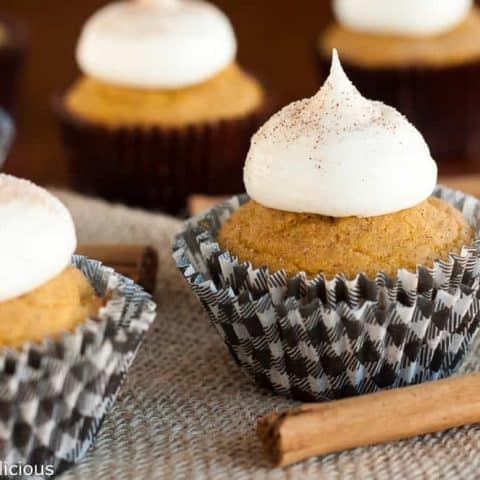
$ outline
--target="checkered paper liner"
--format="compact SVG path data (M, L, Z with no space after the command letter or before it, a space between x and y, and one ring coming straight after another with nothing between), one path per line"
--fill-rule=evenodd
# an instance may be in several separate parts
M330 280L321 275L309 280L303 272L289 279L284 271L270 272L264 267L255 270L250 263L241 263L217 244L216 237L221 225L237 208L249 199L246 195L238 196L188 221L174 242L174 259L179 269L208 312L211 321L226 343L231 354L244 371L260 385L280 394L304 401L332 399L441 378L452 373L468 349L479 328L480 316L480 242L477 238L480 230L480 201L463 193L440 186L433 193L462 212L476 232L474 245L464 247L460 254L451 254L447 260L434 262L433 268L417 267L416 273L401 269L394 279L380 272L373 281L360 272L353 281L340 274Z
M88 319L73 332L64 334L59 340L46 340L40 344L25 344L21 350L0 349L0 461L5 465L21 465L42 466L53 466L57 474L79 461L94 442L104 419L113 404L126 374L148 329L154 320L156 307L151 298L141 287L98 262L76 255L71 262L82 271L100 296L108 295L110 299L100 310L96 318Z

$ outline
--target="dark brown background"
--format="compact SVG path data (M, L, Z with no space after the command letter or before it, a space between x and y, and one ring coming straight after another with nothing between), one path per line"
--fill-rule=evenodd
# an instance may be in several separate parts
M68 174L50 109L51 94L68 85L78 73L74 60L74 47L81 27L86 18L96 9L107 2L98 0L1 0L0 12L9 14L23 20L28 30L29 38L29 49L22 91L21 104L18 121L18 134L14 150L7 163L7 170L18 175L28 177L40 183L68 184ZM230 16L236 29L240 47L239 58L242 63L257 73L267 84L282 104L312 94L319 85L313 62L313 50L316 38L330 17L328 0L303 0L296 2L289 0L216 0L217 4Z

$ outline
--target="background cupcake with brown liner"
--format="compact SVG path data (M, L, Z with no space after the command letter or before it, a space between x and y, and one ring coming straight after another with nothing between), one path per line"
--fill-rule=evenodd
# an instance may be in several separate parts
M0 174L0 365L0 400L2 412L0 420L0 461L6 465L27 465L40 475L48 466L56 475L83 457L94 441L106 414L110 409L139 346L155 315L155 306L148 295L131 281L102 266L99 262L82 257L72 257L76 244L75 228L68 210L55 198L46 191L25 180Z
M185 207L187 196L192 193L231 194L242 190L242 166L251 136L265 117L266 101L264 90L258 81L236 62L237 43L233 29L227 17L214 6L201 0L132 0L108 5L93 15L86 24L78 42L77 59L83 74L56 103L57 110L75 184L78 189L128 203L177 213Z
M450 161L473 167L480 157L480 94L477 87L480 77L480 10L474 4L473 0L417 0L399 1L391 0L333 0L333 8L337 20L320 36L318 47L319 58L323 79L328 74L329 58L332 48L337 48L342 57L342 62L347 73L357 87L368 97L380 100L395 107L409 118L425 137L437 162Z
M21 76L25 59L26 47L26 32L24 27L21 22L9 17L2 15L0 10L0 107L4 109L11 114L15 114L19 95Z
M234 358L258 384L301 400L322 400L363 393L436 379L451 374L466 352L479 327L479 286L480 246L475 238L480 228L480 203L471 196L436 186L437 167L421 134L398 111L380 102L365 99L350 82L335 55L330 75L318 95L289 105L271 118L255 135L246 161L244 179L248 195L238 196L189 221L175 240L174 257L178 267L205 307L214 326L222 336Z

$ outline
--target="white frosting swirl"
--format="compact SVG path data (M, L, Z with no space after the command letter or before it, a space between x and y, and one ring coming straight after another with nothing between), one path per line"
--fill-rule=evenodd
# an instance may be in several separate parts
M52 279L63 271L69 264L76 247L76 238L74 225L70 214L63 204L45 190L28 181L0 173L0 302L19 296L36 288Z
M453 29L465 19L473 6L473 0L334 0L333 5L335 16L341 24L348 28L368 33L391 34L409 36L425 36L439 34Z
M108 83L141 88L180 88L202 82L213 76L234 61L237 47L235 35L230 20L216 7L201 0L131 0L109 4L94 14L85 24L77 46L77 61L83 73Z
M273 116L254 136L244 170L244 182L249 196L266 207L295 212L306 212L336 217L354 216L367 217L391 213L414 206L430 196L437 181L437 167L421 134L396 110L380 102L364 99L347 77L334 50L330 75L319 92L312 98L292 103Z

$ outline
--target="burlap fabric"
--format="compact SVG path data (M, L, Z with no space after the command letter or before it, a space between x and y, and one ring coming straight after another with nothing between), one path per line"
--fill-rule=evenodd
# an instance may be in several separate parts
M272 479L418 479L423 478L480 479L480 427L472 426L380 446L358 449L311 460L283 469L272 469L264 457L254 431L255 418L271 410L289 406L293 402L257 389L241 372L231 359L200 305L176 269L171 258L171 240L181 223L171 218L107 204L68 193L55 191L72 212L76 223L80 242L150 243L158 249L160 256L157 295L158 317L132 368L115 407L105 423L96 444L80 464L62 476L62 480L173 479ZM470 370L480 367L480 347L477 343L461 369Z

